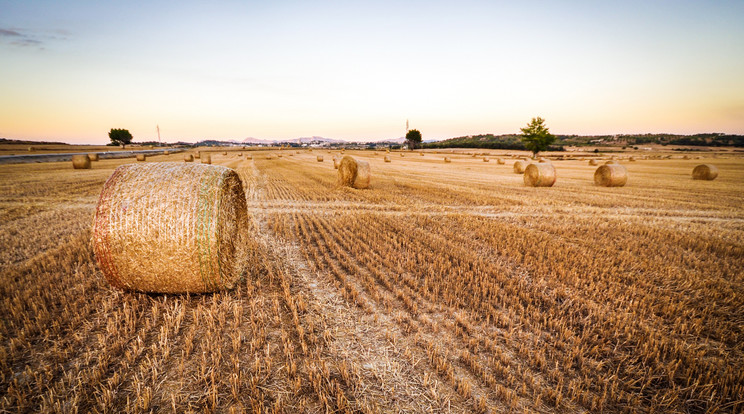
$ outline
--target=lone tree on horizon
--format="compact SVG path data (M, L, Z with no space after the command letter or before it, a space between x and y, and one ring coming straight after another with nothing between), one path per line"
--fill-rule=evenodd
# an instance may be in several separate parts
M407 142L409 150L415 149L421 145L422 141L422 136L420 132L416 129L412 129L407 132L405 138Z
M125 145L130 144L133 138L132 134L126 129L120 129L112 128L108 134L112 144L115 145Z
M550 145L555 141L556 137L549 133L549 129L544 124L545 120L540 117L536 117L525 127L520 129L522 132L522 138L521 139L527 149L533 153L533 158L535 158L538 152L547 150Z

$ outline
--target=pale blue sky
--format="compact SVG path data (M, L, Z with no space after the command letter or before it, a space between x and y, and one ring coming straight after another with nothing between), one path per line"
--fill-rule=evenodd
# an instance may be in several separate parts
M554 133L583 134L661 132L682 133L713 132L744 133L744 1L646 1L614 3L592 1L534 2L247 2L237 1L195 2L147 1L137 2L0 0L0 137L23 139L51 139L75 142L106 142L109 128L128 128L138 140L153 139L157 123L165 140L288 138L316 135L349 140L375 140L403 136L406 118L427 140L479 133L517 133L533 116L543 116Z

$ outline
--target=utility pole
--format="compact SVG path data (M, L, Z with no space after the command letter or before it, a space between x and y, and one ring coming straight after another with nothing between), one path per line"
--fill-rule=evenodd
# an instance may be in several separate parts
M161 144L161 140L160 133L159 125L156 125L156 126L158 137L159 144Z

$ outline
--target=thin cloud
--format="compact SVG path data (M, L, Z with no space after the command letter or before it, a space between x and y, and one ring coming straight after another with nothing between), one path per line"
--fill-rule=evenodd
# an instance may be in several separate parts
M7 43L14 46L23 47L43 47L44 42L33 36L25 34L16 30L13 30L0 28L0 41L6 39Z
M17 32L18 31L4 29L0 28L0 36L9 37L23 37L23 35Z

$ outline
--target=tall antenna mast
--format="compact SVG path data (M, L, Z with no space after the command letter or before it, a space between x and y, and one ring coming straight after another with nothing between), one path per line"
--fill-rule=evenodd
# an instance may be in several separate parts
M160 125L156 125L157 132L158 136L158 140L160 144L161 142L160 131L159 126Z
M406 134L409 130L409 121L407 118L406 123Z

